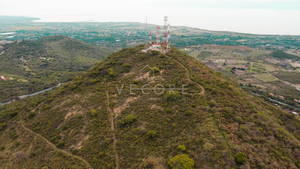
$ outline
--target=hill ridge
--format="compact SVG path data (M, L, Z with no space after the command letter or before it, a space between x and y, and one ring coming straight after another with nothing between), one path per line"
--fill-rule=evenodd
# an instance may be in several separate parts
M0 124L5 123L2 128L0 140L4 138L10 138L0 143L0 147L23 137L13 122L23 118L28 128L44 137L59 148L70 152L85 159L94 168L169 168L173 166L178 158L182 158L195 168L296 168L300 166L300 141L300 128L299 117L293 116L256 97L252 96L245 92L237 85L225 78L219 73L214 72L202 63L172 47L171 52L165 54L153 52L145 53L140 51L145 47L141 45L133 48L124 49L112 54L81 75L76 77L70 82L48 93L12 103L13 107L6 106L0 107ZM140 71L146 65L163 73L162 78L154 78L147 76L141 76ZM178 87L186 85L186 94L178 90L173 93L163 89L171 85ZM43 152L33 149L29 151L37 153L41 156L47 156ZM14 154L18 149L3 150L8 154ZM29 166L33 163L34 159L29 159L25 164ZM20 137L15 139L13 133L17 133ZM41 167L46 164L42 162L38 163ZM144 87L152 89L143 91ZM55 166L49 162L48 167ZM80 168L76 162L72 164ZM132 90L132 88L139 88L139 90Z

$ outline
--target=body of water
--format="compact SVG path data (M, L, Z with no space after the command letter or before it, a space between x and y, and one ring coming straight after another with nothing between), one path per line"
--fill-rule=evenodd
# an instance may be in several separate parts
M0 35L12 35L16 33L14 32L8 32L4 33L0 33Z

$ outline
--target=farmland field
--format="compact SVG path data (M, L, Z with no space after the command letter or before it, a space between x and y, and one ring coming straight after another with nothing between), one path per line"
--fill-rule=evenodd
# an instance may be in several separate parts
M194 52L190 54L191 56L196 58L201 52L202 51L194 50L196 51L192 51Z
M258 74L254 75L254 77L259 79L265 82L278 81L278 79L277 79L268 73L264 73L262 74Z
M237 63L237 60L234 60L228 59L226 63L229 65L232 65Z
M237 64L247 64L248 61L244 60L239 60L238 59Z

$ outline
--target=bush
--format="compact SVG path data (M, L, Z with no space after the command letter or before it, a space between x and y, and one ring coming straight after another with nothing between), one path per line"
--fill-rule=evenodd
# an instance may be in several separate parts
M109 104L109 108L110 106L112 108L114 105L113 101L112 103L111 101Z
M123 121L127 124L134 122L136 119L137 118L133 115L129 115L125 117L125 121Z
M96 116L97 115L97 111L93 109L90 109L90 115L92 116Z
M239 165L247 163L248 159L247 161L247 157L245 153L237 153L234 157L237 164L239 164Z
M57 149L58 148L62 148L64 146L64 142L60 142L56 144Z
M48 109L52 107L50 105L46 105L44 109L46 109L44 110Z
M160 72L160 69L156 67L152 67L152 70L156 73Z
M150 138L152 138L156 137L157 133L158 132L154 131L151 130L147 132L147 136Z
M234 120L240 124L244 122L241 117L236 116L234 119Z
M79 118L77 119L82 119L83 116L81 115L76 116Z
M189 112L188 110L185 114L186 116L190 116L194 114L193 112L189 110Z
M189 157L189 156L185 154L180 154L182 155L178 155L174 157L169 160L168 165L173 169L194 169L194 160L190 158Z
M169 108L167 108L166 111L166 113L171 113L171 109Z
M129 63L125 63L124 62L123 67L127 67L127 68L131 67L131 64Z
M2 130L6 125L6 123L0 123L0 130Z
M131 64L129 63L124 63L123 65L125 73L126 72L130 72Z
M207 142L203 145L203 149L207 151L212 151L210 150L214 148L214 145Z
M172 101L179 100L181 97L179 93L177 92L179 91L168 91L170 92L166 92L166 94L164 96L167 101Z
M117 73L112 69L114 68L110 68L108 69L107 70L107 71L110 77L116 77L117 75Z
M6 148L3 146L2 146L0 147L0 151L2 151Z
M35 113L34 112L30 112L28 115L29 120L30 119L34 117L35 115Z
M68 129L68 126L63 126L62 130L63 129L64 130Z
M10 135L9 136L13 139L19 138L18 137L19 135L17 133L13 132L8 134Z
M183 145L179 145L177 148L178 150L185 151L186 149L187 148Z
M151 50L152 55L158 55L159 53L159 51L152 50L152 52Z
M214 107L216 104L217 103L213 100L212 99L209 103L210 107Z

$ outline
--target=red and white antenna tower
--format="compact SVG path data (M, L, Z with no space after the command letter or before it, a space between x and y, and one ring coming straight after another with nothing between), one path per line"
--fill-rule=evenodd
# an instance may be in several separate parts
M167 32L168 30L167 35L167 39L166 37L167 45L167 49L170 49L170 42L171 44L170 40L171 36L170 38L170 24L168 24L168 28Z
M160 44L160 26L157 26L157 30L156 41L157 44Z
M164 16L164 23L163 38L163 44L166 45L167 45L167 41L168 31L168 16Z
M149 46L153 45L152 44L152 35L150 30L149 39Z

